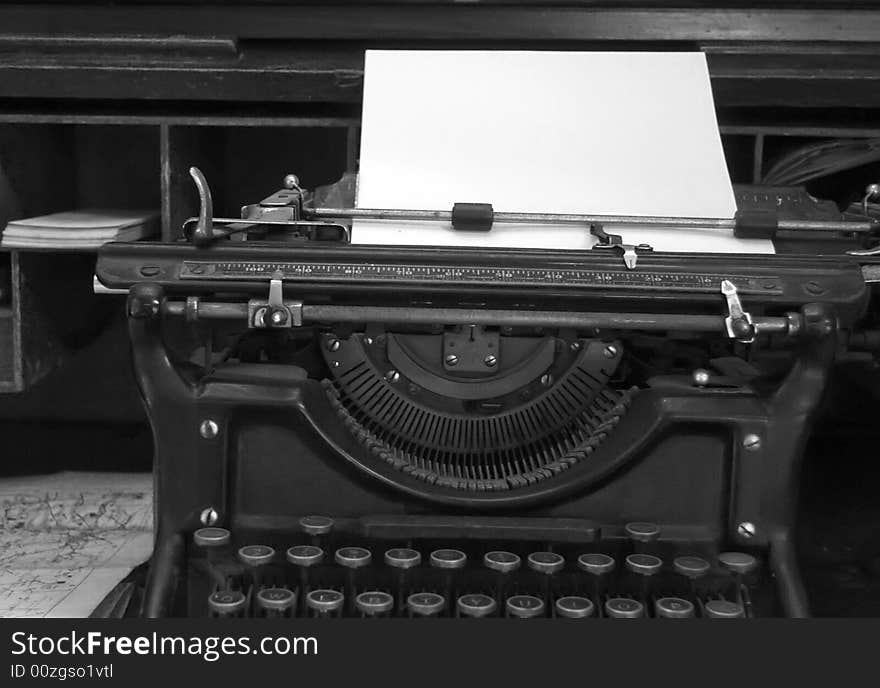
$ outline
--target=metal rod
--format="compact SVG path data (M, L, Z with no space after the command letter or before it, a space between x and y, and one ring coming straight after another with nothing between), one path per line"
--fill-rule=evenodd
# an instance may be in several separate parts
M454 308L410 308L330 305L302 305L302 321L347 323L368 322L386 322L416 325L464 325L476 323L493 326L532 327L563 327L583 329L662 330L727 333L723 317L710 315L630 313L606 313L464 309ZM246 319L249 305L243 303L222 303L200 302L198 310L199 319ZM782 317L754 317L753 323L759 333L788 333L789 319ZM163 312L171 317L185 315L185 303L181 301L167 301Z
M736 225L735 219L723 218L693 218L681 217L536 213L494 212L493 222L521 224L620 224L647 227L680 228L710 228L734 229ZM304 214L315 218L436 221L452 222L452 212L443 210L368 209L364 208L325 208L304 209ZM839 231L860 233L872 231L877 224L869 221L861 222L790 220L779 220L778 229L784 231Z

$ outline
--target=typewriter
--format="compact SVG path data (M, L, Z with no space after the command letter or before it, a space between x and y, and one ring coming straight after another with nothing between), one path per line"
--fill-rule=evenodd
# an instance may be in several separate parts
M153 432L156 451L157 537L142 605L145 616L643 619L805 617L811 612L793 544L802 453L839 350L876 349L870 287L880 277L872 245L877 222L866 213L880 189L868 188L863 216L783 215L782 189L740 189L740 212L729 231L777 237L779 252L772 256L661 253L627 245L614 232L613 218L569 218L601 238L598 249L579 251L361 246L347 242L351 220L384 212L326 206L352 189L351 179L310 193L290 174L281 190L243 209L241 218L215 218L207 179L192 168L202 207L179 242L104 245L95 274L103 288L124 291L136 372ZM444 216L454 223L490 225L499 218L484 206L458 206ZM816 252L812 232L819 232L835 249Z

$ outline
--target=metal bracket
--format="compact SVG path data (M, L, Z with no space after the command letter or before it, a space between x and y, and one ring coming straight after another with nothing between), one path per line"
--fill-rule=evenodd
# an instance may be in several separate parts
M248 324L250 328L259 329L284 329L302 326L302 301L292 301L284 302L283 297L283 285L280 273L275 273L269 284L268 300L251 299L248 303Z
M622 252L625 267L630 270L637 268L638 252L646 252L653 251L653 247L647 244L632 245L623 243L623 238L619 235L606 233L601 224L590 224L590 234L598 238L598 242L592 249L606 250L610 249Z
M728 314L724 321L728 336L742 343L752 343L755 339L756 329L750 314L744 311L735 285L728 280L723 280L721 284L721 293L726 297Z

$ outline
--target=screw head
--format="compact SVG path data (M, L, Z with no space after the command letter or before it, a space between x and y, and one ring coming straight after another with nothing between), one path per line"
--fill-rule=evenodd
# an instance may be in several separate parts
M457 355L453 354L450 354L445 357L445 363L449 366L453 366L457 365L459 359Z
M284 178L283 182L285 189L296 189L300 187L300 182L298 176L294 174L287 174Z
M213 420L207 419L202 421L199 427L199 432L202 438L207 439L215 439L219 433L219 425Z
M495 355L489 354L484 359L484 364L488 367L494 367L497 363L497 359Z
M704 387L708 384L710 379L710 375L708 371L704 369L696 369L693 373L693 380L695 385L699 387Z
M332 338L327 340L326 344L326 348L331 352L335 352L339 350L341 344L339 340L335 338Z
M880 183L873 183L866 186L866 195L871 199L876 199L880 198Z
M607 345L603 351L603 355L607 358L613 358L617 356L618 350L616 346L612 345Z
M200 522L205 526L214 526L219 520L219 513L212 507L206 507L200 514Z
M363 343L369 346L373 344L373 340L372 337L366 336L363 339Z
M546 373L540 377L540 383L546 387L550 386L553 382L553 377L551 373Z
M581 349L582 345L580 341L575 341L570 344L570 349L573 351L577 351Z
M757 530L755 524L749 521L745 521L737 524L737 532L739 536L745 538L749 539L753 538L756 534Z
M742 443L743 448L748 451L758 451L761 447L761 438L757 434L753 433L749 433L744 436Z
M385 380L390 383L395 383L399 381L401 375L397 371L392 369L392 370L387 371L384 377Z
M270 317L271 323L276 326L283 324L286 320L284 313L280 310L274 310Z

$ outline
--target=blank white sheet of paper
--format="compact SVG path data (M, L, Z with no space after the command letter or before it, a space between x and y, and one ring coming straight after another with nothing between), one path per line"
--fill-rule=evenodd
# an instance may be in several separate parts
M496 211L574 213L732 218L736 207L720 140L705 57L700 53L491 51L367 51L366 60L358 203L359 208L450 209L455 202L491 203ZM522 246L545 248L590 248L595 240L581 227L532 227L496 225L491 232L475 234L452 231L448 224L358 221L352 231L355 244ZM771 242L734 240L729 230L707 229L692 230L652 229L626 232L627 243L649 242L657 250L773 253Z

